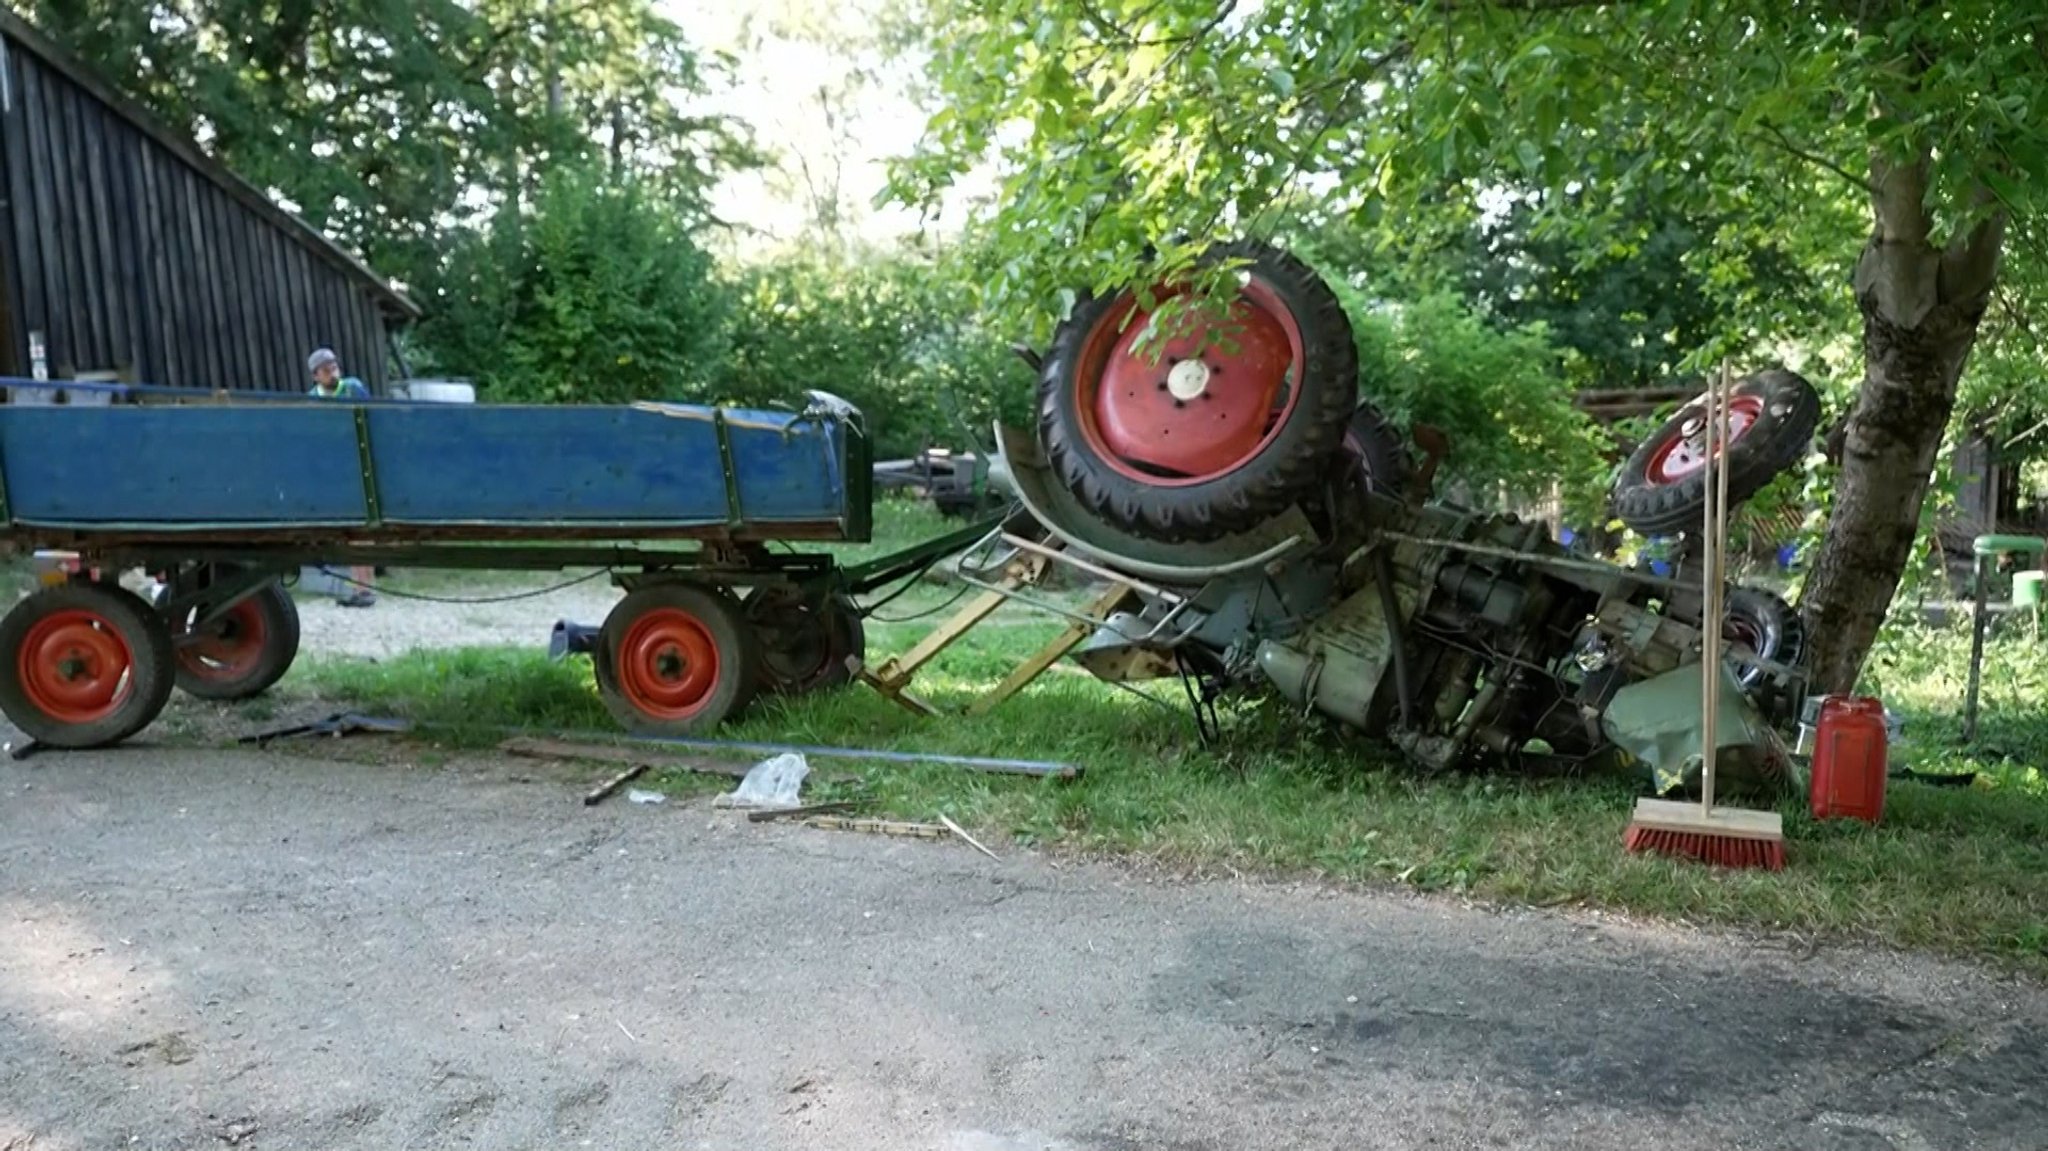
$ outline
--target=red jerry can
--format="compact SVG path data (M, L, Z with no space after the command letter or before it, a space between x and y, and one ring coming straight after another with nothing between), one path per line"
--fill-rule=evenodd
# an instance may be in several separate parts
M1823 701L1818 719L1812 764L1810 798L1812 814L1817 819L1844 817L1878 823L1883 812L1888 761L1886 716L1880 700L1865 697L1829 696Z

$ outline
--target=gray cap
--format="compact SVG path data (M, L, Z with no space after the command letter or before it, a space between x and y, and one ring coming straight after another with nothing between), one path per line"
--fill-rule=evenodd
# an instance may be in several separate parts
M307 367L308 372L317 372L321 367L332 364L338 365L339 361L338 357L333 350L323 347L313 352L308 360Z

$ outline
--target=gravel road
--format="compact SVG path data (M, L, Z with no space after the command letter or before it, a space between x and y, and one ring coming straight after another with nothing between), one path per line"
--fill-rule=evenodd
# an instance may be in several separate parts
M302 651L311 657L332 656L386 657L418 647L527 646L543 650L555 620L566 618L582 624L598 625L622 594L601 577L541 596L498 603L451 603L402 598L387 587L375 605L367 609L342 608L331 598L301 593L297 598L302 630ZM435 586L432 594L444 598L483 598L508 596L551 587L575 578L577 573L534 573L515 580L465 588Z
M1501 914L1401 896L1156 880L1122 867L1056 862L1011 848L997 864L958 844L750 824L702 804L580 806L581 773L528 763L360 764L136 745L120 752L0 762L0 1149L676 1148L967 1151L1255 1151L1371 1147L1931 1149L2048 1146L2048 991L1930 960L1778 946L1549 912Z

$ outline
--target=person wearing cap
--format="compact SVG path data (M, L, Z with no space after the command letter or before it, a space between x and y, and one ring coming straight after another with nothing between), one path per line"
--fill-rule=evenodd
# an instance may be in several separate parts
M308 368L313 380L311 394L325 398L370 399L370 391L358 378L342 376L338 355L332 350L324 347L313 352L308 361Z
M338 355L332 350L324 347L312 353L308 360L308 369L312 379L310 394L316 397L349 400L370 399L370 391L359 379L342 376ZM337 581L335 592L337 602L343 607L368 607L375 603L376 597L373 589L375 572L373 566L350 567L347 581ZM333 575L327 568L321 567L322 574Z

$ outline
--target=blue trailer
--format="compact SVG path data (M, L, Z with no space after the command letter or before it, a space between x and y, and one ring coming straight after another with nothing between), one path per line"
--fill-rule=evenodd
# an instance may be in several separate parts
M605 567L626 594L602 625L594 654L599 689L610 711L630 729L675 734L707 730L763 692L805 692L848 682L864 653L856 595L909 575L987 532L983 523L860 567L839 566L828 553L769 549L769 542L866 542L871 530L871 454L858 411L818 391L798 413L656 403L621 406L452 405L402 401L350 401L64 382L69 404L44 404L54 385L0 378L14 401L0 406L0 547L65 554L61 578L20 602L0 621L0 710L30 737L54 747L97 747L130 738L157 717L174 686L208 699L245 699L274 685L297 655L299 622L283 579L307 563L541 570ZM119 586L118 573L141 568L163 589L153 603Z

